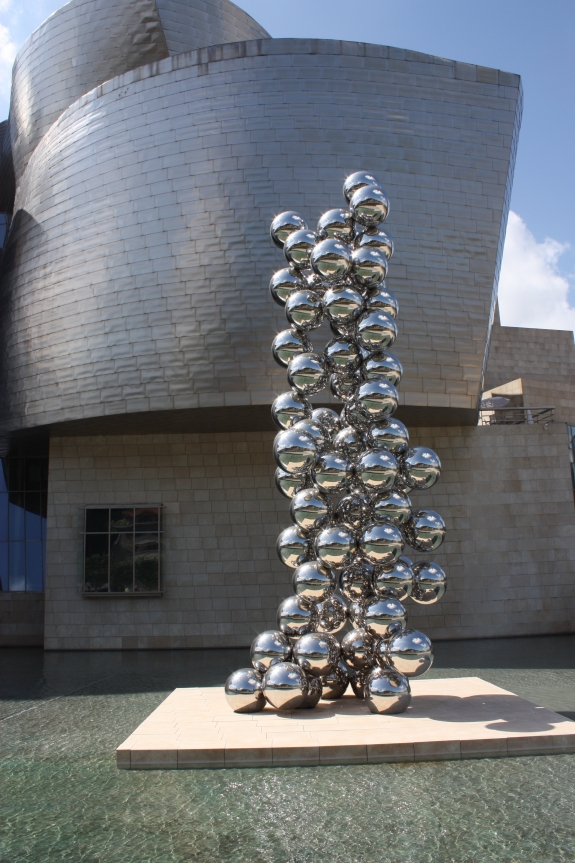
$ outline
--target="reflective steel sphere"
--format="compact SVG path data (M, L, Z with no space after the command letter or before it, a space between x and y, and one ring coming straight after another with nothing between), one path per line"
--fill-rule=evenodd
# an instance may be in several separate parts
M422 632L407 629L395 635L386 645L388 660L398 672L409 678L421 676L431 668L433 661L433 652L431 640Z
M308 683L305 673L295 662L281 662L270 667L263 678L263 690L265 698L272 707L278 710L292 710L302 707L308 692Z
M373 582L373 588L374 592L378 598L393 597L403 602L412 593L414 575L412 569L400 557L392 567L381 568L377 568L374 573Z
M369 675L365 684L365 699L370 711L379 714L398 714L406 711L411 701L411 692L409 682L403 675L392 669L376 668Z
M298 474L307 471L315 464L316 450L314 439L307 433L290 428L280 431L276 436L273 449L274 457L278 466L289 473Z
M322 688L322 700L337 700L343 696L349 684L350 676L347 668L344 662L340 660L333 670L327 675L321 678Z
M348 326L356 321L364 310L365 304L361 293L349 285L341 285L327 290L323 298L323 307L328 319L334 323L338 328Z
M283 634L291 638L297 638L310 632L316 631L318 619L317 610L314 604L305 602L301 597L292 595L283 600L278 609L277 614L278 627Z
M352 602L358 601L367 598L373 592L373 577L374 571L372 566L366 562L361 560L356 560L343 570L341 575L340 582L341 590L345 597Z
M277 539L276 548L278 556L282 562L287 566L294 569L309 560L311 554L310 541L304 532L299 527L291 526L282 531Z
M317 231L318 236L323 239L328 237L341 240L345 242L352 242L354 231L354 221L351 212L340 208L336 208L328 211L321 216L318 222Z
M392 353L382 351L372 354L363 361L361 371L362 375L365 380L377 380L384 378L397 388L403 373L403 369L399 360Z
M359 492L354 492L341 499L336 509L335 516L337 521L348 528L352 531L357 531L373 520L373 513L370 500L366 495Z
M332 282L340 280L346 277L351 268L351 252L348 246L344 243L337 239L327 238L318 243L314 248L311 254L310 261L313 271L323 280L327 282Z
M320 603L327 599L335 590L337 583L336 575L332 570L316 560L304 563L296 568L293 575L292 583L295 594L299 596L306 602Z
M402 554L404 543L401 531L393 524L389 522L381 524L372 524L362 533L359 545L360 551L369 563L373 565L393 565Z
M323 689L321 679L307 675L306 674L308 686L308 692L302 704L299 709L312 709L316 707L322 695L322 691Z
M371 352L380 351L389 347L394 343L397 337L397 326L394 319L385 313L380 311L366 311L360 318L357 325L357 340L360 346ZM289 298L286 304L286 308L293 296L298 296L300 294L296 294Z
M326 449L330 442L329 436L325 428L317 422L313 420L313 412L310 420L300 420L291 427L296 431L303 432L310 435L314 441L317 453L319 453Z
M364 290L370 290L381 284L384 280L386 276L388 267L387 263L387 259L379 250L372 248L364 247L353 251L351 255L351 269L354 281Z
M321 491L330 494L335 494L343 491L346 487L351 474L351 468L348 459L341 453L333 450L329 450L320 454L317 458L315 467L312 471L312 475L316 484Z
M309 289L293 292L287 299L285 307L287 320L297 328L301 330L309 330L317 328L321 325L323 318L323 311L321 303L321 299L318 293Z
M338 569L345 567L350 562L352 554L356 545L355 540L351 532L342 526L327 527L320 531L315 540L315 549L316 555L326 566Z
M232 673L228 678L225 685L225 696L228 703L234 712L243 713L252 713L262 711L265 706L265 698L262 689L262 676L253 668L242 668Z
M411 502L408 496L395 489L392 489L376 495L372 501L373 510L376 521L381 522L388 520L393 522L396 526L400 526L406 523L411 515Z
M318 678L329 674L336 666L340 656L340 647L336 639L331 635L324 633L313 632L302 636L293 644L293 658L307 674Z
M315 353L300 353L292 358L289 363L287 371L287 376L289 384L298 392L307 395L317 393L324 389L327 383L327 375L323 359Z
M330 499L321 492L316 485L297 493L292 500L290 510L291 517L295 524L303 530L308 532L317 530L324 526L333 516L333 507Z
M298 331L294 329L286 329L277 334L272 343L272 353L275 360L280 366L287 366L292 358L297 355L306 352L313 352L313 347L303 331Z
M307 229L301 229L291 233L285 240L283 248L286 259L294 268L303 270L309 267L311 254L317 241L315 233Z
M405 526L405 536L408 543L411 547L419 551L426 552L433 551L440 547L444 540L446 531L445 523L439 514L432 510L420 510L415 512Z
M350 683L355 696L361 700L365 700L365 687L369 671L364 672L358 672L350 679Z
M431 561L419 563L413 566L414 578L414 584L411 596L414 601L419 604L433 604L439 601L445 593L446 587L446 575L442 568L436 563Z
M394 418L391 418L370 428L370 440L374 446L385 446L393 455L398 456L407 450L409 443L409 434L405 425L400 421Z
M334 410L327 408L318 408L312 411L312 420L324 427L325 431L331 435L332 435L338 431L340 427L339 415Z
M356 387L358 382L356 378L352 376L348 377L340 373L336 374L332 374L330 378L330 388L334 396L342 401L345 401Z
M366 247L376 248L384 254L389 261L394 251L394 244L391 235L380 226L363 230L356 234L355 244L357 248Z
M381 638L387 638L399 631L404 630L406 623L406 612L404 607L400 601L392 597L385 597L383 598L374 598L366 602L364 610L365 628L374 635Z
M271 630L260 633L254 640L251 646L251 659L253 667L262 674L266 672L270 666L279 662L289 661L291 659L292 651L290 643L288 639L283 633L278 630Z
M311 485L311 478L306 474L291 474L278 467L275 473L275 484L279 491L287 498L292 499L298 491Z
M273 402L271 411L273 421L277 428L282 429L287 429L291 427L301 420L310 418L312 411L310 402L303 396L290 390L279 395Z
M441 472L441 463L438 456L433 450L423 447L417 446L409 449L402 460L402 473L407 483L411 488L421 490L430 488L436 483L440 476Z
M343 639L341 644L342 656L348 666L358 672L363 672L373 667L375 663L375 651L379 640L370 632L366 629L354 629L346 634Z
M343 189L343 193L346 201L349 202L354 193L360 189L367 186L373 186L381 188L381 184L374 174L368 172L360 171L352 174L347 177L344 183Z
M353 340L340 337L331 340L326 346L324 353L325 364L331 373L337 375L346 377L359 368L361 360L361 353L357 345Z
M331 633L339 632L345 626L348 616L348 608L346 603L343 598L336 593L334 593L318 604L317 607L319 617L318 630L322 632Z
M385 287L385 283L382 283L368 295L366 306L367 310L372 311L381 311L387 314L394 319L398 316L399 306L397 299L394 294Z
M371 449L364 452L357 461L355 468L356 475L366 490L373 493L387 491L393 487L398 471L398 465L394 456L386 450L382 449Z
M333 442L334 449L344 453L348 458L352 459L361 453L364 447L364 439L361 430L351 426L346 426L339 431L334 437Z
M354 220L367 227L374 227L386 219L388 215L390 207L388 198L384 191L376 185L361 187L352 196L350 200L350 207Z
M287 299L294 291L303 290L306 286L298 274L288 268L283 268L277 272L271 277L270 284L270 292L275 302L280 306L284 306Z
M398 404L398 394L395 386L385 379L367 380L359 386L354 400L359 411L371 422L380 422L385 420L395 412ZM296 362L300 359L296 357L290 362Z
M285 242L289 235L297 231L308 227L306 222L300 215L293 211L286 211L275 217L271 224L270 231L271 239L278 248L283 248Z

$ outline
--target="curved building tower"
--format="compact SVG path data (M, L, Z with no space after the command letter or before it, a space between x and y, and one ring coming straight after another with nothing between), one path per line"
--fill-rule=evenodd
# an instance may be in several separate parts
M442 511L465 509L454 488L449 493L450 436L457 434L460 448L481 446L477 424L521 112L521 80L513 74L378 45L323 40L275 39L230 0L71 0L32 34L15 59L10 116L1 127L0 209L8 226L0 273L0 410L7 537L0 542L3 595L39 607L45 586L45 646L52 649L222 646L241 645L272 624L285 577L273 550L284 508L272 486L270 404L286 384L268 349L274 333L285 326L282 309L260 299L278 262L266 235L271 216L293 205L312 223L340 194L340 181L353 170L369 169L381 177L395 206L387 222L396 242L392 287L403 307L400 358L405 368L399 417L415 427L438 427L435 446L446 465ZM482 630L472 603L482 601L489 586L477 583L482 560L465 561L456 529L444 547L455 585L438 618L426 610L417 621L435 636L511 633L506 610L491 613L491 631ZM39 635L23 604L20 630L10 630L3 643L28 643ZM453 465L453 483L462 482L462 468Z

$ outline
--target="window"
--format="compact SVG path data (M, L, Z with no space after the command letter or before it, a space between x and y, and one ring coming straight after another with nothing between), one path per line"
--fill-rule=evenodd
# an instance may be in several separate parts
M91 596L114 595L147 595L160 593L160 545L161 531L160 522L161 506L129 507L94 507L85 509L84 534L84 594Z
M572 479L573 483L574 494L575 496L575 426L571 425L567 425L567 429L569 446L569 451L571 466Z
M0 583L2 591L44 591L48 465L48 458L3 458L1 462L0 479Z

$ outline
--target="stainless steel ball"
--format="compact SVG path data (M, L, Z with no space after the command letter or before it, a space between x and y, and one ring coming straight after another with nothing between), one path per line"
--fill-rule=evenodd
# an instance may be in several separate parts
M360 385L354 398L354 402L369 422L377 423L387 419L394 413L397 408L399 398L395 386L385 379L380 378L376 380L367 380ZM296 357L290 362L297 362L300 357Z
M336 575L332 570L315 560L306 562L295 569L292 580L293 587L295 594L307 602L320 603L326 600L334 591L337 585Z
M380 311L367 311L362 314L357 323L356 334L358 344L363 348L370 352L378 352L392 346L396 339L398 334L397 325L394 319L389 315ZM287 300L286 307L294 296L299 296L299 294L294 294Z
M338 522L352 531L356 531L361 529L374 518L370 499L367 495L360 492L354 492L342 498L337 506L335 513L335 517Z
M358 672L364 672L374 666L375 662L375 653L378 642L378 638L366 629L359 628L350 631L344 637L341 645L342 657L347 665L352 669Z
M333 448L342 453L348 458L352 460L362 452L365 446L364 436L361 430L352 426L345 426L333 437Z
M370 311L382 311L395 319L399 312L399 305L396 297L391 291L387 289L384 282L367 295L366 309Z
M302 395L290 390L279 395L273 402L271 412L273 421L278 429L287 429L291 427L301 420L310 418L312 413L312 408L310 402Z
M317 605L318 617L319 621L318 626L318 631L333 634L342 630L346 623L348 618L348 607L344 599L335 592Z
M391 418L382 422L378 423L370 428L370 441L375 447L384 446L393 454L397 457L406 451L409 445L409 433L405 425L400 421L394 418Z
M283 530L278 537L276 545L276 549L279 559L287 566L294 569L309 560L311 556L311 543L305 532L295 526L290 526Z
M384 191L373 184L372 186L365 186L357 190L352 196L350 200L350 207L354 220L367 227L374 227L385 220L388 215L390 207L388 198Z
M354 234L354 222L353 217L350 211L340 208L336 208L326 212L319 218L317 229L317 235L323 239L327 237L342 240L348 243L352 241Z
M315 539L315 548L316 556L326 565L331 568L340 569L347 566L356 547L356 543L353 535L349 530L342 526L332 526L323 528Z
M388 638L397 632L403 630L406 625L406 610L400 601L392 597L387 597L379 598L375 597L366 602L364 612L365 628L374 635L379 638Z
M332 436L339 430L340 426L339 416L334 410L327 408L318 408L313 410L312 415L312 420L320 425L325 429L326 433Z
M368 708L372 713L393 715L405 712L409 706L411 699L411 692L409 682L406 677L395 670L384 668L376 668L369 675L365 683L365 698Z
M272 354L276 362L281 366L287 367L290 361L293 357L303 353L308 353L313 351L313 346L307 338L304 332L293 329L286 329L277 334L272 343Z
M351 268L351 252L348 246L339 239L327 238L316 244L311 253L310 263L314 272L325 282L333 282L341 280L347 276Z
M407 495L394 488L375 495L372 499L372 508L375 520L381 523L388 520L392 522L397 526L401 526L407 522L411 515L411 500Z
M280 630L269 630L263 632L256 636L251 646L251 661L254 668L261 674L265 673L271 665L281 662L290 661L292 654L292 649L288 639Z
M299 330L305 331L315 329L321 325L323 318L323 310L320 295L315 291L308 289L304 289L293 293L287 298L285 307L287 320Z
M411 594L413 587L414 574L410 566L400 558L390 567L379 567L375 570L373 578L373 589L375 594L378 598L393 597L403 602Z
M270 292L274 301L280 306L284 306L288 297L294 292L298 290L303 290L306 286L297 272L288 268L283 268L272 275L270 282Z
M243 713L252 713L262 711L265 706L265 698L262 689L262 676L254 669L254 667L238 669L229 676L225 684L225 696L228 703L234 712Z
M409 449L402 460L402 472L408 485L413 489L424 490L431 488L437 481L441 474L441 463L439 458L433 450L425 447L416 446Z
M272 707L278 710L291 710L301 708L308 693L308 683L305 673L295 662L281 662L270 667L263 678L263 692L266 700Z
M372 566L366 562L361 560L356 560L342 571L340 579L340 585L343 595L351 602L359 601L368 597L373 591L373 582L374 570Z
M333 514L333 506L331 500L319 490L316 485L297 493L292 500L290 508L290 515L295 524L303 530L309 532L317 531L331 521Z
M366 560L372 565L389 566L393 565L403 553L404 539L400 529L390 522L369 525L362 533L359 542L359 549Z
M344 402L348 399L357 386L358 379L352 375L348 377L338 373L330 375L330 388L334 396Z
M312 709L316 707L322 696L323 689L321 679L307 675L308 691L302 704L299 709Z
M386 644L388 660L398 672L409 678L418 677L424 674L431 668L433 661L433 649L429 637L420 631L407 629L397 634Z
M360 171L353 173L346 178L343 188L343 194L347 202L349 202L354 193L363 187L372 186L381 188L381 184L375 175L370 172Z
M286 239L294 232L308 227L306 221L297 213L293 211L286 211L275 217L271 223L270 232L271 239L278 248L283 248Z
M358 369L362 359L360 350L357 345L353 340L342 337L337 337L329 341L324 350L324 356L325 364L330 373L339 376L347 377Z
M309 395L317 393L325 388L328 380L324 359L315 353L306 353L299 353L291 359L287 368L287 376L289 384L298 392L305 395Z
M351 271L354 280L361 289L369 291L382 283L386 277L388 266L387 259L383 253L374 248L365 247L354 250L351 255Z
M361 293L350 285L345 284L329 288L324 295L323 300L323 307L328 319L332 322L339 328L348 326L356 321L364 311L365 303Z
M317 242L317 237L315 233L306 228L295 231L289 234L284 243L283 250L286 258L289 264L296 269L300 270L304 270L309 267L311 254Z
M436 512L432 510L420 510L413 513L411 517L405 526L404 531L407 542L413 548L419 551L426 552L433 551L440 547L444 540L446 531L445 523L440 515Z
M315 463L317 453L314 439L307 433L290 428L279 432L274 441L273 451L276 464L281 468L291 474L299 474L309 470Z
M312 632L302 636L293 643L293 658L304 671L308 675L319 678L328 674L335 668L340 657L340 647L335 637L327 633Z
M307 603L300 597L293 595L283 600L278 609L277 614L278 628L285 635L291 638L297 638L310 632L316 631L318 619L317 610L313 603Z
M447 584L447 580L445 572L439 565L432 561L418 563L413 566L414 578L414 583L411 597L417 604L433 604L439 601L443 596L445 592Z
M291 474L278 467L275 473L275 483L277 488L283 495L289 499L293 499L296 493L312 484L311 477L307 474Z
M294 430L303 432L310 435L314 441L317 454L322 452L330 445L330 437L325 427L321 425L313 419L313 412L310 420L303 420L299 421L292 426Z
M396 459L390 452L382 448L369 449L360 456L355 465L355 472L363 487L370 493L384 492L390 490L394 485L399 469Z
M364 380L377 380L384 378L396 387L399 385L403 372L403 367L397 357L389 352L381 351L370 355L362 362L361 373Z
M369 228L358 231L355 236L355 247L367 247L376 248L384 254L389 261L394 251L394 244L391 235L380 226L374 228Z
M344 662L340 660L333 670L327 675L321 678L322 690L321 700L336 700L342 697L347 689L350 680L350 676Z
M336 494L342 492L346 487L351 475L351 467L348 459L341 453L334 450L326 450L318 455L312 474L315 483L322 492L329 494Z

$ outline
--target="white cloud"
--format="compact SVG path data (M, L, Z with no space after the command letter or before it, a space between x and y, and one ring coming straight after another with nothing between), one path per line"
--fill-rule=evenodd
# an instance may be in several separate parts
M575 329L575 309L568 302L569 282L559 271L558 264L560 256L570 247L550 238L538 243L519 215L511 211L509 215L499 286L499 306L502 325L563 330Z

